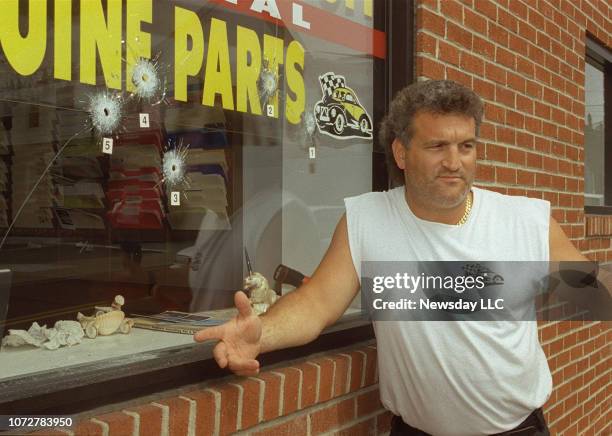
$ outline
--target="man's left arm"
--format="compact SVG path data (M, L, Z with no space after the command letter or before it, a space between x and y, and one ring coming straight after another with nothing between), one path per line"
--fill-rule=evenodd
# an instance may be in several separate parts
M551 217L549 229L549 254L550 262L555 265L561 262L591 262L588 258L583 255L572 243L565 234L563 230L555 219ZM608 295L604 295L600 292L596 295L597 300L601 299L603 304L602 308L609 308L609 301L612 294L612 273L602 268L595 268L595 273L590 275L591 271L585 271L584 277L577 281L584 284L590 284L590 289L596 287L599 291L606 291ZM567 295L569 300L573 301L580 306L580 300L584 303L583 297L576 292L576 287ZM603 319L610 319L610 314L608 313ZM590 301L588 306L593 306L594 301ZM593 263L593 266L597 265Z

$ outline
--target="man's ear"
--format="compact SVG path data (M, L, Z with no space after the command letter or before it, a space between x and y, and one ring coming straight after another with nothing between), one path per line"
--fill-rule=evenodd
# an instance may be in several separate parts
M405 157L406 149L400 140L396 138L392 143L392 147L394 159L399 169L404 170L405 168Z

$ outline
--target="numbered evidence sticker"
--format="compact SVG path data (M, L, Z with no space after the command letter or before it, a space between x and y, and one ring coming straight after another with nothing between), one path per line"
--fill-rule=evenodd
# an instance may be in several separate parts
M274 116L274 106L270 104L267 104L266 109L267 116L272 117Z
M172 193L171 191L170 201L172 206L180 206L180 192L174 191Z
M113 152L113 139L111 138L103 138L102 141L102 152L108 154L112 154Z
M148 128L149 126L149 114L145 113L140 113L139 115L140 127L143 128Z
M316 157L316 151L315 147L309 147L309 158L311 159L315 159Z

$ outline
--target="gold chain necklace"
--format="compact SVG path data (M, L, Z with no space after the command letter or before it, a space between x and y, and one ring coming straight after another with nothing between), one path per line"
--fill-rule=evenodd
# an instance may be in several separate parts
M466 224L465 223L469 217L471 210L472 206L472 202L470 194L470 192L468 192L467 200L466 204L465 211L462 217L456 225L456 226L460 226L464 224Z

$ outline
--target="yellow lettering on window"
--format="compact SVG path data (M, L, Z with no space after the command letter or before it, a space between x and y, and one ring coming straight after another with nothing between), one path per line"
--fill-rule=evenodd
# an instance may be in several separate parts
M72 46L71 47L72 37L72 25L71 21L72 11L72 5L71 0L55 0L54 17L54 76L56 79L71 80Z
M175 7L175 62L174 99L180 101L187 101L187 77L197 75L201 68L203 59L204 47L203 31L201 22L197 14L179 7ZM192 47L188 50L188 43L190 39L192 43Z
M371 0L364 0L364 15L368 17L372 17L373 15L373 1Z
M25 76L30 75L37 71L44 59L46 48L46 33L47 11L46 2L29 0L28 13L29 11L28 31L26 36L22 38L19 27L19 0L2 0L0 16L0 40L3 50L8 62L17 73Z
M227 28L226 22L213 18L211 21L210 33L208 43L208 48L202 104L210 106L214 105L216 95L221 94L223 108L229 110L234 110L231 70L228 45Z
M81 20L80 27L80 62L81 82L96 85L96 55L99 51L101 65L105 81L107 87L115 89L121 89L121 80L122 74L121 70L122 36L122 0L107 0L107 17L104 16L104 9L100 0L81 0L80 5Z
M286 59L286 79L289 90L296 96L294 100L288 92L286 99L286 119L292 124L297 124L301 121L301 117L305 107L305 87L302 73L304 65L304 48L299 42L294 40L288 45ZM299 65L300 70L296 69Z
M237 69L236 92L237 96L236 109L241 112L247 112L247 107L250 102L250 113L261 115L261 108L257 86L257 82L261 67L261 49L258 37L255 31L241 26L237 26L237 61L236 59Z
M134 68L138 59L142 58L151 59L151 35L141 30L141 22L152 23L152 0L127 0L126 35L127 46L126 59L126 83L128 91L133 91L135 88L132 78Z

